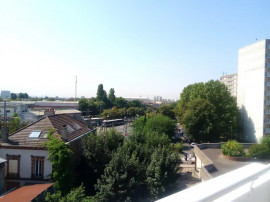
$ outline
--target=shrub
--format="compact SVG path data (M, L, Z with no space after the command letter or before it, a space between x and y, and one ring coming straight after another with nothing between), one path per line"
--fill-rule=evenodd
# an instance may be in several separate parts
M270 151L270 136L264 136L262 139L262 144L266 145Z
M236 141L234 140L229 140L229 141L221 146L222 153L225 155L235 157L241 157L245 156L244 149L245 148Z
M178 142L179 143L174 144L174 150L177 152L182 152L182 143Z
M265 144L254 144L256 145L252 145L249 149L249 156L251 157L255 157L261 159L266 159L270 157L270 152L268 146Z

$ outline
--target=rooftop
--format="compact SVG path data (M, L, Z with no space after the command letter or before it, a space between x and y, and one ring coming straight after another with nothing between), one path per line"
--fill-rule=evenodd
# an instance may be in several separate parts
M40 194L44 191L46 190L53 185L53 183L50 183L46 184L39 184L24 186L13 191L1 197L0 196L0 201L3 202L16 202L14 201L27 202L31 201L34 199Z
M8 139L9 139L7 143L0 140L0 147L33 147L41 149L43 148L43 143L49 140L46 137L46 136L50 129L55 129L57 134L61 134L61 130L62 130L64 125L68 126L67 127L67 137L69 142L77 138L86 133L90 132L90 129L83 123L77 120L66 114L57 114L59 115L54 115L43 117L37 121L17 131L10 135L9 135Z

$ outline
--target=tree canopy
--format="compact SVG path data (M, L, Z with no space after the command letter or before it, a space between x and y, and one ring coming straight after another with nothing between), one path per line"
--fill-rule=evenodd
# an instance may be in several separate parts
M221 138L229 138L235 134L237 126L238 109L236 103L236 99L231 96L226 86L219 81L215 81L211 80L211 81L204 83L196 83L185 87L180 96L180 99L175 109L176 114L179 121L183 125L185 130L189 132L188 135L197 141L217 141Z

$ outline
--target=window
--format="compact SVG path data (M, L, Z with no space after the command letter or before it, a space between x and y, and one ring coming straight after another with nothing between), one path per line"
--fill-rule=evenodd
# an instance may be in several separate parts
M67 125L67 132L69 133L73 133L75 130L69 125Z
M29 136L29 138L34 139L38 139L42 131L32 131Z
M266 110L266 114L270 114L270 110Z
M73 128L75 128L77 130L81 129L81 126L76 123L74 123L72 124Z
M269 77L270 77L270 72L266 72L266 76Z
M6 157L7 161L7 177L10 178L19 178L20 176L20 155L8 155L7 153Z
M31 157L32 163L31 168L31 172L32 178L39 178L43 179L44 169L44 157L32 156Z
M270 68L270 63L267 63L266 66L268 68Z
M270 82L266 82L266 86L270 86Z
M266 105L270 105L270 100L266 100Z
M6 110L6 113L10 113L10 110Z
M270 124L270 119L265 119L264 123L265 121L265 124Z
M266 95L269 96L270 96L270 91L266 91Z
M265 128L265 133L270 133L270 128Z

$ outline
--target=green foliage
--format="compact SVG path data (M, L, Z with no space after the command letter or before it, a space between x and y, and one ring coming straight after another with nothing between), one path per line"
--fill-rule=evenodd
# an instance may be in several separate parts
M47 192L45 199L46 202L92 202L90 201L94 202L95 201L85 195L85 191L83 186L82 185L75 189L72 189L67 195L62 197L60 192L59 191L53 194L49 194L51 193Z
M18 98L21 99L28 99L29 97L27 93L19 93Z
M21 122L19 117L14 117L16 118L12 118L8 123L9 133L10 134L26 126L27 124L28 123L23 123Z
M104 174L98 182L96 186L98 192L96 197L100 201L139 201L143 198L149 197L148 200L153 199L158 197L165 191L168 184L173 183L180 163L179 155L174 151L170 145L170 140L166 134L158 134L154 132L148 132L150 133L142 134L136 133L132 134L127 142L114 153L112 159L105 169Z
M122 115L123 111L118 109L116 108L118 107L113 107L112 109L108 109L103 111L102 116L104 119L114 119L121 118L123 117L123 113Z
M50 140L43 145L46 147L49 152L49 154L48 159L51 161L52 165L52 179L55 183L54 182L54 187L57 189L64 195L68 193L72 187L72 183L73 181L71 172L72 158L72 152L68 145L69 144L66 144L57 137L54 137L53 132L54 131L50 131L48 134L48 139Z
M114 104L117 108L121 109L119 108L124 108L128 107L128 101L125 99L121 97L117 97L119 98L115 98L115 100Z
M264 136L262 139L262 144L266 145L270 151L270 136Z
M184 126L186 134L188 134L190 139L194 139L198 142L216 141L220 138L216 134L216 133L214 125L216 118L215 108L210 102L206 100L201 98L198 98L191 101L187 104L187 109L182 119Z
M249 148L249 156L251 157L255 157L259 159L269 159L270 157L270 136L264 136L262 139L261 144L257 144L253 145Z
M174 145L174 150L179 153L182 152L183 146L184 145L180 142L176 143Z
M175 135L175 121L165 116L159 115L153 117L148 119L145 125L144 130L145 133L151 132L155 132L159 134L165 134L170 138Z
M212 80L205 83L196 83L185 87L180 96L180 99L175 109L178 119L184 126L185 131L186 127L190 129L191 127L185 125L194 125L198 128L189 134L192 137L196 136L198 130L200 126L202 131L207 131L202 133L207 135L207 139L199 138L204 141L216 141L220 139L220 137L230 138L234 134L236 133L238 113L238 111L235 98L232 97L227 89L227 87L219 81L214 81ZM197 106L197 107L194 106L194 102L198 102L198 99L204 100L204 107ZM192 115L191 113L199 114L200 111L203 114L200 120L195 118L196 114ZM204 122L203 115L207 117ZM211 113L207 111L211 107ZM214 114L214 118L209 117Z
M151 195L155 198L157 198L160 194L164 192L167 185L171 183L175 178L175 176L178 170L180 161L178 156L177 153L172 152L169 148L164 147L160 147L156 149L155 148L154 152L151 157L151 161L147 168L146 173L146 178L147 186Z
M169 118L174 119L175 119L175 114L173 105L163 105L158 108L157 109L157 114L158 114L169 117Z
M17 99L17 95L15 93L11 93L11 98L12 100L16 100Z
M98 190L97 197L100 201L124 201L129 198L133 198L139 195L139 187L143 178L143 167L140 163L138 157L134 154L130 154L126 152L124 148L120 148L114 155L112 159L105 169L104 174L98 182L96 186Z
M259 159L269 159L270 157L270 152L269 147L265 144L256 144L252 145L249 149L249 156L251 157L255 157Z
M235 140L230 140L226 143L222 144L221 149L223 154L228 156L237 157L243 157L245 156L244 147L241 145Z
M84 174L85 178L86 179L82 179L86 187L87 191L91 193L94 192L94 185L97 181L97 179L101 177L107 164L111 161L112 155L117 149L117 148L122 146L124 141L124 137L115 130L108 130L104 136L101 134L97 135L95 134L91 134L83 139L82 143L83 155L85 159L85 163L80 171Z
M111 103L113 103L114 102L116 97L115 96L115 92L114 88L111 88L109 92L108 98Z
M145 115L144 117L142 116L138 118L132 123L132 129L133 133L137 134L141 134L145 133L142 131L144 131L144 127L146 123L146 120L147 122Z

